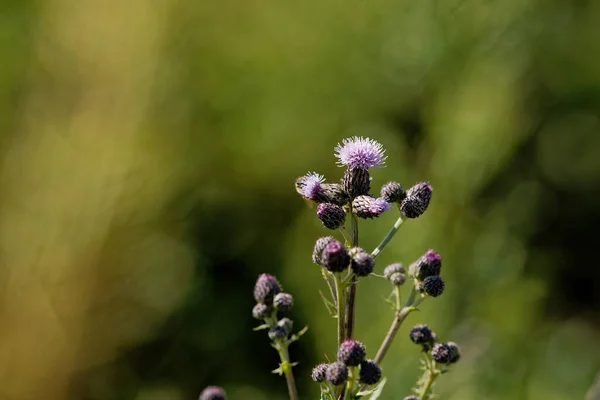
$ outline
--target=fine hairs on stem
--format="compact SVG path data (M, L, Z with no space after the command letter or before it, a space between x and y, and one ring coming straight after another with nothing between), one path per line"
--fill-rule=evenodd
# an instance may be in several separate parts
M328 362L314 366L311 377L320 387L320 400L379 399L386 381L380 366L391 347L403 322L426 299L439 297L446 287L441 275L441 256L433 250L426 251L406 268L399 262L388 264L383 270L383 275L375 275L375 263L407 220L419 218L428 208L432 195L432 186L427 182L418 182L405 191L401 184L391 180L382 186L378 197L371 194L371 169L385 166L387 157L383 146L373 139L355 136L344 140L334 148L338 165L345 168L342 178L336 183L327 183L323 175L311 171L296 180L295 189L302 197L316 204L316 215L326 229L340 232L339 240L332 236L323 236L316 240L312 253L312 261L318 268L329 290L319 293L330 314L337 322L337 348L327 355ZM300 398L293 372L295 364L289 357L289 345L301 338L308 328L294 332L292 319L280 315L292 311L293 296L284 292L276 278L268 273L258 276L254 289L255 306L252 311L253 317L262 322L255 330L265 330L273 348L277 350L280 360L279 366L272 372L285 376L290 400ZM360 324L356 324L355 307L360 298L356 293L362 280L383 278L391 284L391 299L386 300L393 308L392 322L373 359L369 359L367 349L354 335L360 336ZM419 324L410 329L409 339L421 348L423 374L405 400L431 400L436 380L460 359L460 349L454 342L441 342L427 325ZM359 247L359 219L367 220L380 217L394 208L399 212L393 225L374 250L370 253ZM226 398L222 388L210 386L201 395L199 400L222 400ZM403 285L410 285L408 297L403 305L401 297Z

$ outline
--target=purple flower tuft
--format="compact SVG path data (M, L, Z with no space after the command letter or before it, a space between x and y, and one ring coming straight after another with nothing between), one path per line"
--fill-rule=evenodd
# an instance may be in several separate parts
M339 347L337 355L337 360L343 363L348 366L358 366L364 359L366 355L366 351L365 346L361 343L355 340L351 339L345 339Z
M338 159L339 166L346 166L351 169L357 168L366 169L376 167L383 167L387 157L384 155L385 151L380 143L372 139L355 136L343 140L342 143L337 145L335 149L336 153L335 155Z
M315 172L309 172L304 176L298 179L297 184L297 188L299 193L303 196L309 199L316 201L320 196L323 190L322 184L323 184L325 180L324 176L319 174Z
M362 195L355 198L352 203L353 210L357 216L364 219L377 217L382 214L382 213L391 209L391 205L382 198L374 198L370 196L366 195Z

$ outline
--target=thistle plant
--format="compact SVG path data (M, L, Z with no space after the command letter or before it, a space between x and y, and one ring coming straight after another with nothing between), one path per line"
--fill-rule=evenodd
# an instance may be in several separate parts
M426 212L432 197L432 186L427 182L419 182L405 190L400 183L393 181L385 183L376 197L371 190L371 170L385 166L386 158L384 147L375 140L361 137L350 137L334 148L338 165L345 169L340 181L329 184L323 175L311 171L295 181L296 191L304 198L316 204L316 215L325 229L332 230L331 234L317 239L312 250L312 262L318 266L329 294L319 292L328 310L337 322L337 346L334 361L319 364L313 368L311 377L321 388L320 400L379 399L386 381L380 367L403 322L425 299L438 297L444 292L445 282L441 276L442 256L434 250L428 250L406 268L399 262L390 263L377 274L376 259L394 237L405 221L418 218ZM263 322L254 330L266 330L271 344L280 355L280 365L273 372L286 376L290 400L299 399L292 368L297 364L290 360L288 346L301 338L307 327L294 334L292 320L281 315L293 307L293 295L284 292L274 275L261 274L256 282L254 290L255 305L252 311L253 317ZM358 297L358 286L363 279L386 279L391 285L391 293L387 300L393 311L391 324L373 358L368 358L369 353L364 345L355 338L355 305ZM410 340L421 347L423 373L405 400L428 400L433 398L433 390L436 380L461 358L459 346L452 342L439 342L435 333L425 324L413 326L409 335ZM376 218L394 209L398 210L397 219L376 248L369 252L359 246L359 221ZM403 296L405 286L410 286L405 302ZM201 400L214 398L200 395Z

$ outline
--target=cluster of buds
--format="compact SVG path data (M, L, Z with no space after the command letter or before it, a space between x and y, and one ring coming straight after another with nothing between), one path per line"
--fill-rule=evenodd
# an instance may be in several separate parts
M385 184L380 191L380 196L376 197L369 193L371 189L371 179L369 168L385 167L385 151L380 143L371 139L360 137L353 137L345 140L335 148L338 165L347 167L339 183L326 183L324 176L315 172L310 172L296 180L295 184L297 192L305 198L318 204L316 214L326 228L333 230L343 227L348 212L353 212L357 217L365 219L372 219L391 209L393 203L397 203L404 216L408 218L417 218L426 210L431 199L432 191L431 186L425 182L421 182L405 191L399 183L391 181Z
M335 362L327 364L320 364L315 367L312 372L312 379L316 382L335 387L347 383L349 379L358 380L358 383L365 385L375 385L380 381L382 374L380 367L374 361L366 359L366 350L364 344L352 339L347 339L338 347L337 358ZM351 391L358 388L352 381L348 388ZM336 389L325 386L323 390L330 393ZM350 373L353 370L358 372Z
M425 254L418 259L409 266L409 275L415 279L415 288L422 293L433 297L437 297L442 294L445 288L445 283L440 275L442 262L440 254L432 250L428 250Z
M258 278L255 284L254 293L254 297L257 302L252 311L253 317L259 320L264 320L269 326L269 331L268 336L273 341L286 338L291 334L293 327L293 322L288 318L283 318L277 321L277 312L286 312L291 310L293 306L293 295L282 292L281 286L274 276L267 274L261 274Z
M326 270L333 273L338 273L346 271L350 267L353 274L359 277L367 276L373 272L375 265L374 257L369 253L359 247L348 248L343 244L331 236L326 236L318 239L314 245L312 257L313 262L320 265Z

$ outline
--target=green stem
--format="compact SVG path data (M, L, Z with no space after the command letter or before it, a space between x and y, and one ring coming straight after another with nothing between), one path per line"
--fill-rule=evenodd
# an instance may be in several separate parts
M429 397L429 391L430 391L435 380L439 374L439 373L435 368L435 363L434 361L430 369L427 370L427 376L424 384L419 395L419 400L427 400Z
M288 348L288 343L283 340L278 340L276 343L276 347L280 356L281 362L282 363L281 367L285 375L289 394L290 400L298 400L298 395L296 386L289 355Z
M345 288L340 277L338 273L334 274L336 295L337 321L337 328L338 348L343 341L345 337L344 327L345 317Z
M381 242L373 251L371 254L373 257L377 257L377 256L389 242L394 236L398 230L405 220L400 216L394 225L385 237Z
M347 290L347 297L345 321L345 338L352 338L355 321L355 303L357 287L357 280L356 276L354 276ZM352 247L358 247L358 219L355 214L351 213L351 231Z
M349 373L349 375L343 399L347 400L351 399L352 394L354 390L354 386L357 378L357 367L348 367Z

